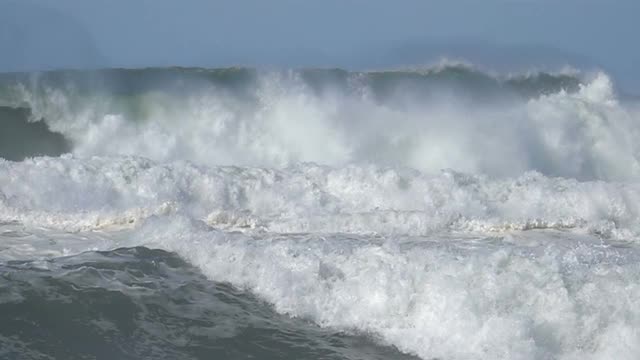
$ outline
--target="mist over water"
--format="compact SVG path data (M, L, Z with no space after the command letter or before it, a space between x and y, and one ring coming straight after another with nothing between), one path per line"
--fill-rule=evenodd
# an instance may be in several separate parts
M87 305L71 317L95 322L86 329L96 347L74 348L77 353L92 354L104 344L101 335L119 345L117 354L137 358L147 355L135 344L144 343L159 356L203 358L223 349L236 357L259 354L245 345L260 343L272 358L313 358L320 355L339 359L419 357L423 359L635 359L640 355L639 264L640 209L639 112L637 100L621 97L607 73L571 71L504 74L485 72L471 65L447 63L417 70L360 72L337 69L284 70L171 68L0 74L0 125L3 129L0 161L0 265L7 269L0 281L0 307L21 310L25 320L34 304L61 305L67 297ZM60 350L6 326L0 328L0 341L13 354L32 348L34 356ZM136 322L124 321L121 314L96 300L95 290L123 303ZM212 298L224 311L214 317L203 304ZM238 323L258 324L256 332L233 328ZM169 323L188 332L182 337L161 324ZM156 313L144 305L149 299L163 304ZM22 279L19 289L8 286L18 277ZM63 334L55 341L72 341ZM81 331L61 319L72 331Z

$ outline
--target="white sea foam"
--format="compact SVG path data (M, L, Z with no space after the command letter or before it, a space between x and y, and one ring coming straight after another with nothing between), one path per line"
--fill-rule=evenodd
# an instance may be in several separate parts
M73 153L58 158L40 157L18 162L0 161L0 260L73 255L84 251L141 245L173 251L201 269L209 278L246 288L273 304L276 310L345 331L364 333L426 359L637 359L640 355L640 264L640 190L637 141L638 111L617 101L610 80L601 73L574 93L560 92L535 98L482 105L441 96L420 101L398 92L404 103L377 102L364 88L360 96L313 92L295 76L278 73L260 77L257 102L246 103L234 95L213 87L173 98L161 93L143 95L148 106L137 112L114 112L108 97L72 104L67 94L52 90L44 99L23 94L37 116L44 115L52 129L74 141Z
M73 154L83 157L98 155L136 155L160 161L189 160L200 164L213 165L286 166L302 161L334 166L363 162L413 167L433 174L447 168L470 173L480 173L496 176L517 176L530 169L547 175L586 179L636 179L640 174L637 139L640 133L637 111L620 104L615 95L611 81L605 74L600 73L574 93L560 92L527 100L510 99L484 102L470 101L465 94L443 92L424 98L401 86L382 102L371 95L371 89L354 78L350 85L358 91L315 91L295 73L279 73L262 74L250 98L244 97L212 85L181 94L150 92L136 97L136 112L114 105L115 99L104 95L93 95L80 102L66 89L49 89L45 96L32 94L23 88L23 101L29 104L37 118L44 118L53 130L62 133L74 142Z
M442 231L485 232L538 229L571 229L607 238L634 240L640 230L640 183L579 182L575 180L547 177L532 171L516 178L498 179L447 171L437 175L429 175L414 170L386 168L370 165L333 168L309 164L280 169L225 167L204 167L182 162L166 164L138 158L105 158L79 159L68 156L60 158L38 158L18 163L0 161L0 186L3 200L0 204L0 219L68 231L82 231L136 226L137 222L151 216L182 213L218 228L286 233L300 232L428 235Z
M162 219L148 223L137 235L143 243L172 250L199 266L209 278L247 288L273 303L278 311L310 319L322 325L350 331L365 332L404 351L418 355L425 359L471 359L480 358L503 359L632 359L640 355L640 313L635 305L640 296L640 253L637 248L620 248L601 246L591 238L552 232L515 234L486 240L435 237L419 238L379 238L333 235L263 236L256 238L211 230L186 218L177 217L168 222Z

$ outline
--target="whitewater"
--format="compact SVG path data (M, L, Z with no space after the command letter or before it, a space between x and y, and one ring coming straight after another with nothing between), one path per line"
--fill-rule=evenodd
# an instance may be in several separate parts
M553 73L496 74L462 64L445 64L424 69L362 72L337 69L272 70L171 68L0 74L0 314L0 357L113 356L117 358L204 358L215 355L227 358L444 359L636 359L640 357L640 118L639 99L620 94L607 73L570 70ZM27 324L35 308L54 305L67 312L57 320L70 335L44 334ZM107 311L99 298L126 305ZM86 346L76 342L77 336L87 336Z

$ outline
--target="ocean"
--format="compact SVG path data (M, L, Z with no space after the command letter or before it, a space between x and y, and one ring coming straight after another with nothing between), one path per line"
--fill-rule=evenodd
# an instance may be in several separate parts
M467 64L445 63L436 66L405 70L356 71L339 69L165 68L87 70L0 74L0 359L515 359L601 360L640 359L640 100L620 92L608 74L570 69L556 72L494 73Z

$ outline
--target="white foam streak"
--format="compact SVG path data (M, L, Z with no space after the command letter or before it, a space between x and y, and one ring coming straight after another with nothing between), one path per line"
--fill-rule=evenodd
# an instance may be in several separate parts
M160 164L140 158L105 158L79 159L68 156L60 158L38 158L19 163L0 162L0 189L3 195L0 204L0 221L12 221L70 231L77 231L134 225L139 221L154 215L182 213L218 228L290 233L301 232L428 235L443 231L486 232L538 229L572 229L608 238L632 240L640 231L640 184L631 183L581 182L529 173L513 179L493 179L483 176L446 172L435 176L407 169L382 168L375 166L351 166L337 169L313 165L299 165L280 170L255 168L221 167L203 167L188 163Z

